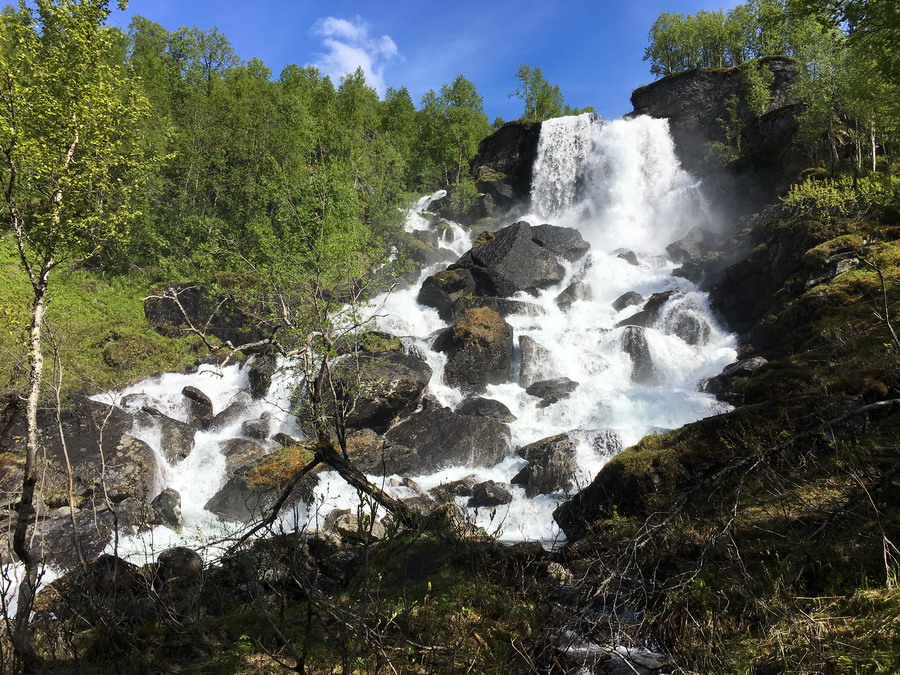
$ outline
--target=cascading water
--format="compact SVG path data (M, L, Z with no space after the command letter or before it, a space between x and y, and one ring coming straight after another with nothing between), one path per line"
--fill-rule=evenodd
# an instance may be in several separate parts
M513 299L531 304L534 311L507 317L516 337L526 336L540 347L541 359L517 366L510 382L489 386L484 396L503 402L518 419L510 424L512 447L508 458L493 468L460 466L413 478L423 490L473 473L482 479L508 483L525 462L513 452L517 447L565 431L578 438L576 487L584 487L621 444L598 442L614 432L626 447L658 429L671 429L726 409L711 396L697 392L698 382L716 374L735 357L733 338L719 327L711 313L706 295L685 279L671 276L674 266L664 255L664 247L695 225L708 225L709 217L695 179L679 167L666 122L643 117L606 122L590 114L544 121L535 168L529 222L576 227L593 247L587 256L566 266L565 279L535 296L520 294ZM208 531L217 520L202 505L225 481L219 442L241 434L241 422L271 411L270 434L280 430L299 435L288 409L289 385L277 380L266 400L248 403L231 424L214 432L198 432L193 453L178 465L166 465L163 480L181 491L188 532ZM432 334L448 325L435 310L416 301L421 282L444 266L434 265L422 270L419 282L374 299L370 315L380 329L402 337L405 346L424 356L434 373L427 392L443 405L455 408L465 394L443 382L446 356L431 349ZM115 394L117 404L134 408L148 404L177 419L184 419L181 387L191 383L210 395L218 412L240 397L246 375L235 365L218 372L208 367L191 376L167 375ZM513 501L506 506L467 512L476 523L508 540L531 539L550 541L561 537L550 514L566 495L555 494L526 498L524 488L512 486ZM635 352L627 348L629 328L616 325L641 309L637 306L614 309L611 303L628 290L646 296L668 290L679 291L642 332L644 355L651 365L636 378ZM335 473L322 473L313 504L284 517L284 528L316 525L333 507L354 508L359 498ZM521 384L564 376L580 384L568 397L542 408ZM441 246L460 256L471 246L472 234L453 223L441 226ZM432 228L426 212L430 204L445 195L438 193L421 199L407 215L407 232ZM569 304L557 304L557 295L576 281L582 292ZM401 498L408 489L381 478L372 479ZM120 554L146 550L145 539L120 545ZM134 431L151 446L160 443L152 428ZM169 546L176 537L158 528L153 535ZM637 265L619 256L622 246L636 253Z

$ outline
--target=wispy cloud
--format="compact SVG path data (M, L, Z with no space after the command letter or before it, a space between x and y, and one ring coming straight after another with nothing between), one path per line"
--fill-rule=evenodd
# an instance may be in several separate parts
M360 66L365 73L367 82L381 95L385 92L384 69L386 64L398 56L398 47L391 37L384 35L377 38L370 35L370 27L359 15L350 20L333 17L328 17L318 20L313 27L313 34L322 37L322 44L328 51L320 54L314 64L322 74L327 75L336 81L343 75L354 72Z

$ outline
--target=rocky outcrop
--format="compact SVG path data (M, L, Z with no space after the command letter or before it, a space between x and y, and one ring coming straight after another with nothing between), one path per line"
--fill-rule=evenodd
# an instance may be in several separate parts
M793 143L798 127L798 116L803 107L791 103L789 93L798 76L800 63L787 57L771 57L760 60L773 76L770 100L761 114L753 110L747 104L746 88L739 69L696 69L664 78L634 91L631 98L634 113L668 119L679 157L687 169L704 180L704 185L718 203L731 204L736 213L748 213L773 200L807 163ZM724 172L718 163L710 160L710 143L725 142L725 130L721 121L731 119L730 100L737 100L736 110L741 126L741 158Z
M503 383L509 380L511 368L513 344L511 327L498 313L488 308L479 308L466 311L455 325L441 332L434 342L434 349L447 354L448 358L444 373L445 383L476 393L483 391L486 385Z
M386 463L386 472L417 475L430 473L451 466L492 466L504 458L509 448L510 432L507 426L487 417L462 415L445 408L430 404L391 429L385 437L388 442L408 448L412 451L402 462Z
M537 150L540 133L540 123L521 121L514 121L506 124L479 143L478 151L473 165L476 178L476 187L481 194L490 198L482 200L482 204L489 204L488 209L482 205L480 216L484 217L493 215L494 208L505 211L518 202L526 199L530 196L534 162L537 156Z
M520 221L498 231L487 241L465 253L450 269L468 269L475 281L477 295L508 297L520 292L533 293L557 283L563 279L565 270L559 262L555 253L532 240L534 229L526 222Z

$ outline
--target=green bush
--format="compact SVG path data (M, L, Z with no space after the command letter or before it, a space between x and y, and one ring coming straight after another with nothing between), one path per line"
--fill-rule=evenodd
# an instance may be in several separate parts
M851 177L846 175L831 179L808 180L792 185L787 195L782 198L783 205L796 216L817 216L827 220L833 217L843 217L861 215L878 206L887 206L896 199L893 181L888 177L869 177L858 179L855 186Z

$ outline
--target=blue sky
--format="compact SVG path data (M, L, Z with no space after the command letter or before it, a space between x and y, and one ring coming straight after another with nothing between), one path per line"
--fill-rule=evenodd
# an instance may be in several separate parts
M604 0L534 1L526 0L445 0L437 4L413 0L328 1L312 0L170 0L131 0L126 12L114 11L109 23L125 28L133 15L140 14L172 30L182 25L209 28L216 26L227 35L241 59L259 57L277 74L286 64L314 65L337 78L342 71L364 65L368 81L377 88L406 86L416 103L428 89L436 89L461 74L473 81L484 98L487 116L514 119L522 112L521 102L506 96L516 88L515 72L521 63L542 68L546 79L560 86L569 105L593 105L603 117L617 117L631 110L629 99L631 90L654 79L642 58L649 28L661 10L693 13L700 9L731 8L738 0L627 0L623 2Z

